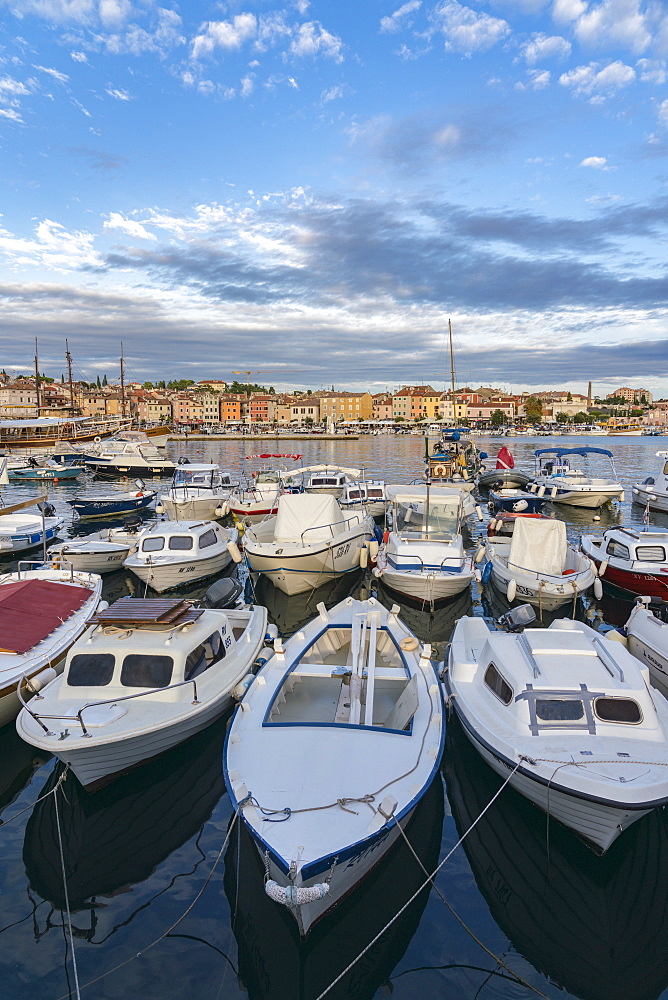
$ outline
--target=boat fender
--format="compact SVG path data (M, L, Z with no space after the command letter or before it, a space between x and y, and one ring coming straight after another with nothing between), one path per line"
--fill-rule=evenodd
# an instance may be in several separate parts
M408 523L412 520L413 511L410 507L406 509L404 516L404 523Z
M253 667L258 671L271 659L271 655L259 655L254 662Z
M521 499L513 504L513 508L512 508L514 512L522 512L527 510L528 504L526 500Z
M374 567L372 571L372 574L377 578L379 578L382 574L382 570L378 567Z
M596 577L594 581L593 587L594 593L596 600L600 600L603 595L603 587L600 578Z
M608 560L603 560L600 564L598 570L598 576L603 577L608 567Z
M34 676L32 678L26 679L26 685L30 691L36 694L49 683L57 677L57 671L52 667L48 667L39 672Z
M233 699L237 701L241 701L253 682L255 678L254 674L249 673L242 678L233 689L231 693Z
M242 560L242 556L238 546L236 542L230 539L227 543L227 549L232 559L236 563L240 563Z
M481 581L482 585L486 586L490 578L492 571L492 565L491 561L487 562L482 572Z
M298 887L291 885L284 887L279 886L274 880L269 879L265 884L265 892L272 900L290 908L295 908L303 904L317 901L324 898L329 892L330 888L328 883L318 883L309 887Z
M229 506L225 501L217 506L214 512L217 519L226 516L229 512Z
M537 489L538 488L536 483L532 483L528 485L528 490L533 493L535 493Z
M106 610L109 606L109 602L105 600L101 600L98 605L96 610L99 612Z
M484 557L485 551L485 546L481 544L478 547L475 556L475 562L480 563Z
M377 557L379 549L379 545L378 541L374 539L369 542L368 547L369 552L369 556L372 561L375 561Z
M619 642L626 647L628 646L628 638L619 631L615 629L611 629L605 633L604 638L609 641Z
M101 441L101 437L99 436L95 436L94 438L94 442L96 443L100 443Z
M367 545L363 544L359 550L359 564L362 569L366 568L368 563L368 559L369 553Z
M383 533L382 541L386 544L389 540L390 534L389 530L385 530Z
M558 490L557 487L552 487L551 491L551 495L552 499L556 498L558 494Z
M517 586L515 578L514 580L512 577L508 583L506 595L509 603L515 600Z
M545 485L541 485L538 490L537 495L539 497L543 497L545 494L546 489Z
M156 506L155 511L156 509L156 513L160 515L164 513L165 509L163 504L160 501Z
M475 510L479 521L483 521L483 514L480 505L476 505Z

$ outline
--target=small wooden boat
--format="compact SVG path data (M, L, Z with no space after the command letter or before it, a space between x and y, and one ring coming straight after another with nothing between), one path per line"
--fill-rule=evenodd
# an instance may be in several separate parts
M120 517L148 509L155 499L156 491L146 489L145 484L140 480L136 481L136 491L121 492L110 494L93 494L79 495L72 499L67 501L80 518Z
M356 887L395 842L437 774L444 740L444 722L441 695L430 647L423 647L395 615L373 599L359 602L350 597L329 611L321 604L316 618L284 643L277 639L274 653L255 678L232 720L222 765L232 805L239 811L269 869L265 890L277 905L286 905L303 938L314 924Z
M8 469L8 476L11 481L32 481L39 482L43 481L57 483L63 480L70 480L78 478L86 470L84 465L65 464L57 462L51 459L44 461L42 465L34 458L29 458L25 464L14 466L10 465Z
M232 561L231 546L234 553L239 535L236 528L225 528L214 521L198 521L185 520L156 522L142 532L137 549L125 559L124 566L154 590L161 593L219 573Z
M63 674L41 689L39 703L26 703L17 720L17 731L28 743L51 752L69 764L83 786L92 789L166 751L208 726L231 705L233 688L248 674L264 642L267 622L266 609L255 606L249 610L212 610L192 607L187 601L123 598L97 615L88 631L70 650Z
M66 653L84 629L99 603L102 583L101 576L47 568L41 568L0 575L0 726L7 724L15 717L19 709L17 686L21 686L23 697L30 697L62 670Z
M588 841L598 852L605 852L625 828L658 806L668 804L668 703L658 691L650 692L640 664L620 643L608 641L584 624L566 619L555 620L547 629L526 629L517 635L490 631L483 618L470 617L459 620L453 635L444 683L449 697L469 739L489 765L523 795Z
M635 483L632 488L632 503L641 504L651 510L668 513L668 451L659 451L655 455L662 459L661 472L655 477L648 477L641 483Z
M604 584L608 583L634 595L647 595L656 600L668 602L668 531L659 529L638 529L619 527L613 527L605 530L602 536L583 535L580 543L581 551L593 561Z

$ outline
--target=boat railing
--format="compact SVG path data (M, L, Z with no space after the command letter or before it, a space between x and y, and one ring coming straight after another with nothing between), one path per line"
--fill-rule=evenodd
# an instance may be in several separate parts
M537 578L543 578L548 577L556 581L563 582L567 582L575 579L589 568L588 566L583 566L582 569L573 569L573 571L564 575L564 573L559 574L549 573L539 570L532 569L525 567L520 564L508 560L507 565L508 569L514 568Z
M335 534L340 534L340 532L335 533L333 529L341 525L355 524L360 525L362 523L358 514L353 514L351 517L342 519L341 521L330 524L317 526L313 526L304 530L301 535L301 542L304 543L304 536L309 532L316 531L320 531L324 528L329 528L331 536L335 538Z
M397 568L400 569L399 563L403 560L412 564L416 562L420 563L420 572L434 572L435 567L434 564L426 563L419 554L397 552L392 554L393 561L397 564ZM443 572L446 563L458 559L456 554L444 556L436 571ZM463 563L460 559L456 568L463 570Z
M69 567L70 573L70 579L73 583L75 570L73 564L69 561L61 558L57 561L63 565L56 568L52 559L50 564L43 559L39 560L19 560L17 567L17 574L20 581L23 566L23 572L28 572L30 568L41 568L48 569L65 568Z
M86 709L108 704L113 704L175 689L189 684L193 684L193 698L192 705L200 704L198 699L196 679L193 678L158 688L151 689L130 695L87 703L77 712L76 716L66 715L39 714L30 708L30 703L26 702L21 693L21 686L24 682L29 687L29 679L23 675L17 686L17 695L21 704L42 729L47 736L55 736L42 721L42 719L66 721L71 722L77 721L80 725L82 730L82 737L91 738L91 734L87 730L82 717L83 713Z

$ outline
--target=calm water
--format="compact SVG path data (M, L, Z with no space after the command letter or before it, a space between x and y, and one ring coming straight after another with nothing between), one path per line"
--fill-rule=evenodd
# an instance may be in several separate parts
M69 776L58 802L81 995L90 998L315 1000L423 883L421 871L402 842L363 886L301 945L288 914L265 897L258 855L237 826L212 875L232 815L220 771L226 719L189 743L91 796ZM327 997L334 998L481 998L578 997L584 1000L649 1000L668 996L668 893L668 828L665 811L657 811L631 827L601 860L508 787L436 878L439 894L423 892ZM0 732L0 867L3 905L0 926L1 997L52 1000L76 995L66 922L54 796L32 805L59 775L53 761L20 742L10 727ZM408 835L425 868L432 871L500 786L452 721L440 776L411 823ZM656 472L665 438L571 438L478 439L479 446L494 456L503 442L511 447L518 466L531 469L534 447L604 446L613 449L619 477L627 489L626 503L601 513L558 509L572 537L616 523L642 524L643 509L630 506L630 483ZM301 450L306 463L329 461L366 469L367 475L403 483L421 475L424 444L420 438L404 436L333 442L271 442L266 450ZM262 581L257 596L284 633L312 617L317 602L336 603L352 588L366 595L372 587L367 578L289 599ZM499 614L475 593L432 615L406 608L403 616L421 638L443 645L461 614ZM169 452L240 470L245 456L265 449L257 442L171 443ZM579 611L595 626L625 621L629 605L609 595ZM121 572L104 583L108 600L133 589ZM59 511L70 516L64 497L82 487L58 486L50 496ZM5 501L28 497L35 490L24 484L4 489ZM177 922L210 877L199 900L183 921L153 947L147 947ZM478 945L473 934L528 985L519 983ZM76 534L98 529L92 522L70 528ZM668 517L652 513L651 523L668 528ZM122 490L127 486L94 484L95 490ZM482 526L474 525L471 546Z

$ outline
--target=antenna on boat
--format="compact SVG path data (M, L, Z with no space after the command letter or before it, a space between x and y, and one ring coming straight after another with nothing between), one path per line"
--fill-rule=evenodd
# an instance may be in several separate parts
M36 397L37 417L39 418L40 414L41 402L39 370L38 345L37 337L35 338L35 355L34 359L35 367L35 379Z
M74 394L72 377L71 356L68 345L68 341L66 338L66 359L68 371L68 378L70 397L70 402L71 416L74 416Z
M120 371L121 402L122 417L124 418L126 414L125 394L124 375L123 343L121 342Z

